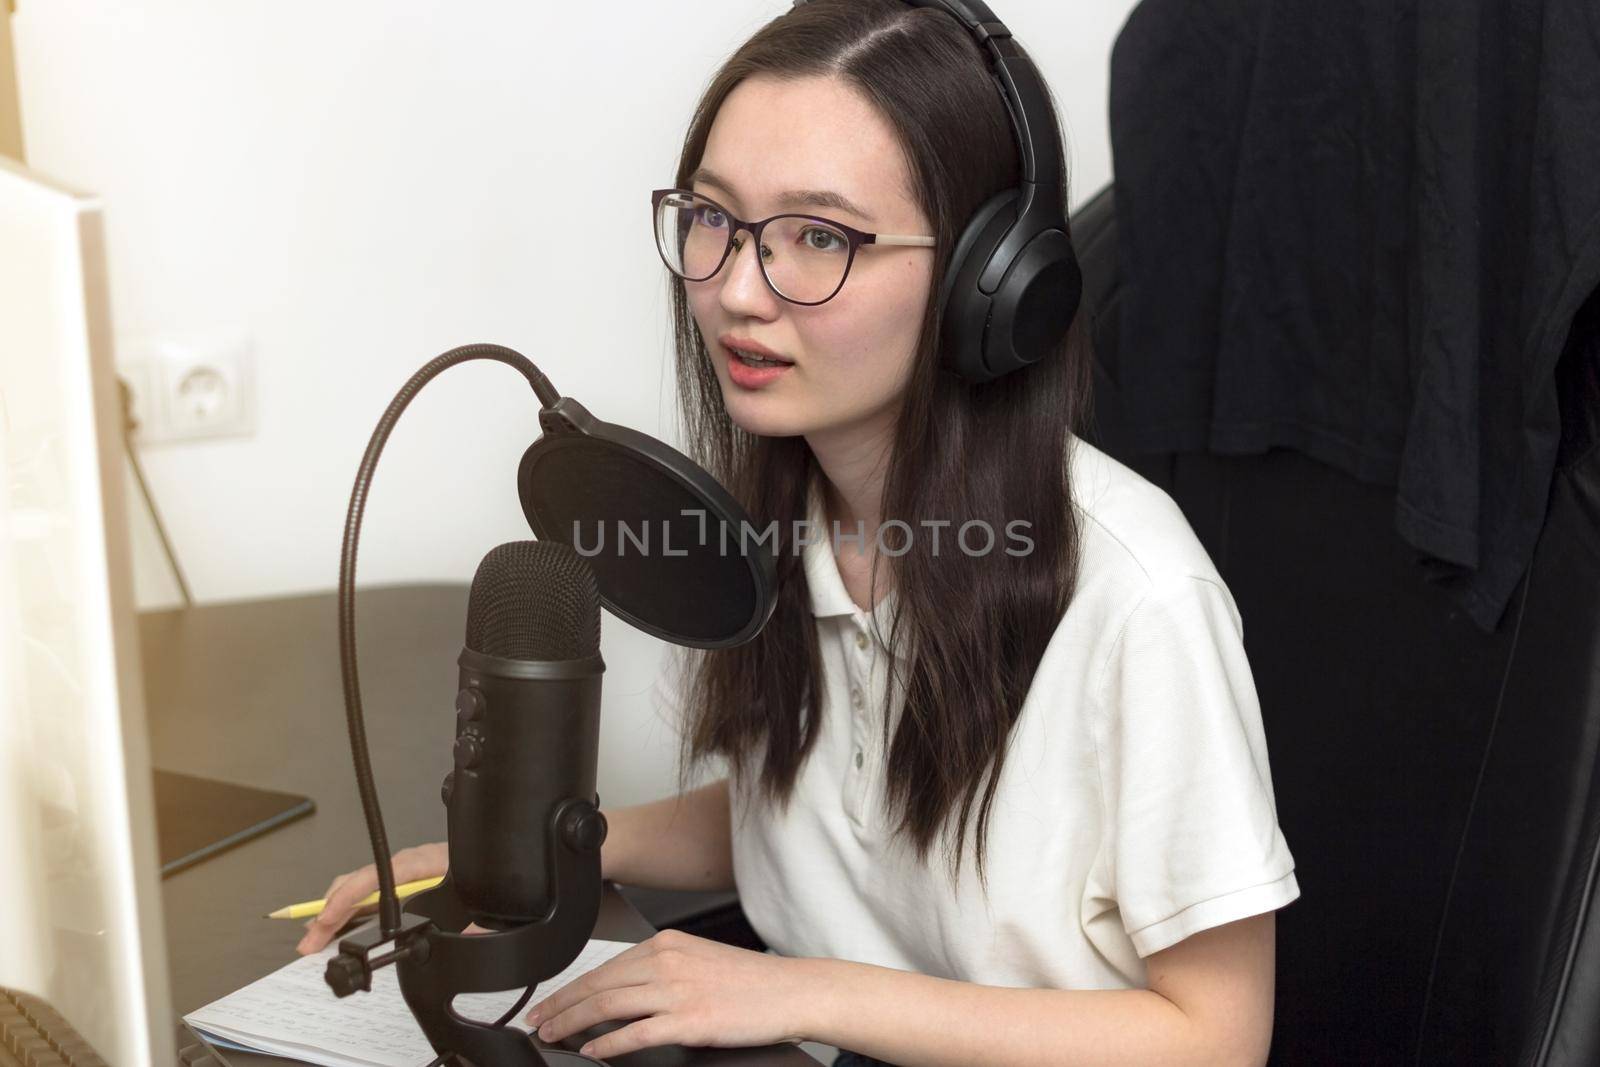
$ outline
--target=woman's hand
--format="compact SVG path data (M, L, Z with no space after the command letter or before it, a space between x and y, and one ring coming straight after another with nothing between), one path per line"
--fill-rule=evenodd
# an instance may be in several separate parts
M302 955L313 953L323 948L354 914L367 914L376 910L375 904L359 909L357 903L378 889L376 866L369 865L334 878L324 895L325 903L324 910L307 923L307 932L297 946L297 952ZM448 866L448 852L446 842L437 842L403 849L392 855L392 867L396 884L444 875Z
M674 930L666 930L623 952L535 1004L526 1019L539 1027L539 1037L551 1043L605 1021L617 1019L638 1020L587 1043L580 1052L601 1059L660 1045L740 1047L800 1041L797 1010L808 996L803 961L733 947Z

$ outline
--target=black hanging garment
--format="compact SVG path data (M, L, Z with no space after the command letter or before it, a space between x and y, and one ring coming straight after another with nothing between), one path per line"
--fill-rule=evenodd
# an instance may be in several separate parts
M1478 626L1492 631L1526 566L1543 520L1561 434L1555 372L1579 309L1600 284L1600 0L1387 0L1376 4L1324 0L1146 0L1131 15L1112 52L1110 105L1122 284L1116 381L1101 405L1108 445L1125 452L1207 451L1232 455L1292 447L1363 480L1396 486L1395 522L1400 535L1418 551L1426 576L1449 587Z

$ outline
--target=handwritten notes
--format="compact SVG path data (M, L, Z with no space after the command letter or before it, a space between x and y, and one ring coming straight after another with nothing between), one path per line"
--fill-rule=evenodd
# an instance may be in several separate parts
M315 954L301 957L269 975L184 1017L193 1029L251 1049L329 1067L425 1067L436 1055L402 998L395 969L391 965L374 972L371 991L337 999L322 977L328 960L338 952L336 943ZM528 1007L630 947L632 943L592 939L564 972L540 984L528 1002ZM518 1000L521 988L499 992L460 994L453 1000L456 1013L491 1024ZM507 1024L527 1033L524 1008Z

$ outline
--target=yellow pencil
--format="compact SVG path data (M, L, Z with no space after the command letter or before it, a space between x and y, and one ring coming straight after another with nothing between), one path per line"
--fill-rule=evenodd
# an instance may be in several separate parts
M263 917L278 919L301 919L320 914L324 909L326 900L317 900L289 905ZM397 897L402 898L435 887L442 881L442 876L404 883L396 886ZM359 902L358 906L374 905L378 902L379 894L375 891Z

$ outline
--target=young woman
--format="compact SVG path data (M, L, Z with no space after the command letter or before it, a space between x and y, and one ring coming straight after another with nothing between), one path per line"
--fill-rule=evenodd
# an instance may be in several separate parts
M731 777L657 803L608 812L605 878L666 889L734 888L770 955L664 931L533 1006L542 1037L554 1041L607 1020L632 1020L584 1049L599 1058L660 1044L739 1046L808 1039L845 1048L840 1065L1257 1064L1266 1062L1273 1012L1274 911L1300 894L1275 810L1261 721L1233 600L1175 505L1158 490L1078 438L1091 378L1081 316L1051 357L981 385L954 376L940 350L939 284L965 221L993 194L1018 184L1018 143L984 51L951 13L892 0L813 0L766 25L716 75L691 122L673 189L656 193L658 244L671 269L680 392L692 453L743 502L759 526L779 524L779 603L763 633L744 647L683 657L667 695L681 721L684 775L712 755L727 759ZM337 878L301 950L319 949L377 882L371 867ZM443 873L446 849L436 843L396 854L397 879ZM783 536L807 519L811 536Z

